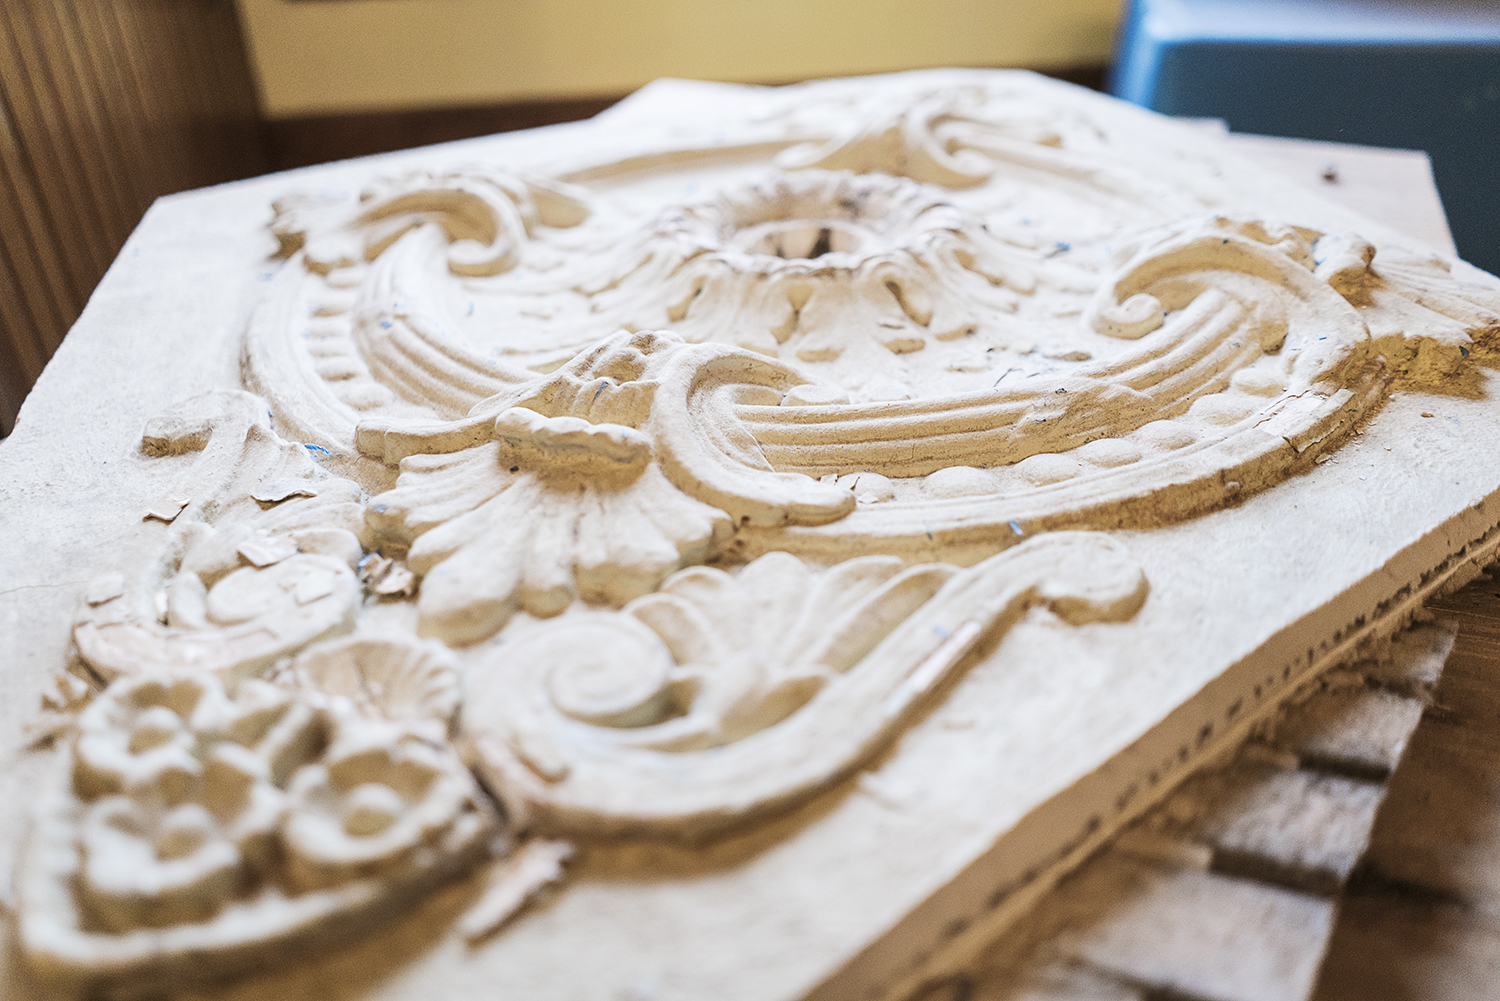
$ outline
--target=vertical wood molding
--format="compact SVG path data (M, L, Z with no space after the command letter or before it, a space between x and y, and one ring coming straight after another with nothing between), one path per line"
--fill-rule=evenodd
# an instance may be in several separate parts
M0 434L9 432L22 399L85 305L87 298L152 200L164 194L260 173L268 168L251 78L233 0L73 0L9 0L0 7Z

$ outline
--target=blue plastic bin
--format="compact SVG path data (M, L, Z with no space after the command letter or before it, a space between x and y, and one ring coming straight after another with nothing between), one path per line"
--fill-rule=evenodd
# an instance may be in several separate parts
M1111 89L1115 95L1168 115L1222 118L1235 131L1428 151L1459 255L1485 270L1500 274L1500 3L1495 0L1383 0L1130 0L1122 22Z

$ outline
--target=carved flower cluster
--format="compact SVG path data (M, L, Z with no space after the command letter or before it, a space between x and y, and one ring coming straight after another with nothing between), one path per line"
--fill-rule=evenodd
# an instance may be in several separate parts
M260 680L242 681L232 697L215 677L202 674L150 675L118 681L80 716L73 760L73 789L81 816L76 828L81 867L75 890L82 910L110 932L210 921L230 906L272 889L291 896L367 878L402 880L429 863L435 849L475 837L488 823L471 777L450 750L418 725L362 717L348 699L290 691Z

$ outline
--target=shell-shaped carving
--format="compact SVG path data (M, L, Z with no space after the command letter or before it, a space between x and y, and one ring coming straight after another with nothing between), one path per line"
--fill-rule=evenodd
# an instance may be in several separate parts
M460 676L453 655L441 642L400 636L354 636L310 647L294 661L294 672L300 683L313 690L347 698L368 715L395 721L435 720L446 728L457 710L462 696Z
M616 612L575 613L496 648L471 681L461 726L477 747L487 779L507 800L526 803L538 825L564 831L653 833L698 838L807 797L873 754L909 722L925 697L951 675L982 637L1006 630L1032 605L1045 605L1067 624L1122 621L1132 616L1147 596L1144 575L1122 548L1101 535L1061 533L1028 542L965 571L941 564L906 568L894 557L862 557L820 572L785 552L766 555L735 575L700 566L674 575L660 590Z

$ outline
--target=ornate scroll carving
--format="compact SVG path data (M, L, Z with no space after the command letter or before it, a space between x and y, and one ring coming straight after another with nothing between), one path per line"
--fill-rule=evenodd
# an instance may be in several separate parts
M280 201L272 228L286 260L264 280L241 354L245 392L213 392L173 407L146 427L141 446L177 476L141 514L158 556L93 582L73 634L103 693L65 682L49 700L48 734L76 733L24 864L19 911L23 951L41 972L105 991L233 974L282 949L352 932L476 862L500 825L579 837L709 838L802 802L868 762L978 657L1027 658L1027 629L1113 628L1146 600L1146 579L1118 543L1077 529L1146 528L1193 516L1281 482L1335 448L1396 384L1452 381L1500 334L1500 292L1454 279L1443 262L1359 237L1241 213L1235 196L1191 165L1148 158L1073 102L1008 103L1004 87L862 87L767 107L792 137L590 163L556 181L489 166L382 181L359 194ZM477 943L562 872L568 844L533 841L457 931ZM485 787L461 765L448 741L461 740Z
M459 453L404 457L397 488L372 500L369 519L378 533L411 546L408 566L425 575L420 600L423 632L455 642L472 642L494 633L519 607L539 616L557 615L575 600L620 604L653 590L669 572L716 556L733 527L729 516L775 524L786 519L825 520L851 508L853 499L835 488L771 470L750 444L730 440L722 451L695 436L713 427L709 419L694 419L703 371L728 366L738 378L714 386L719 393L793 383L798 377L766 362L715 349L692 349L673 337L644 333L615 337L540 384L486 401L467 422L406 432L366 424L361 431L361 446L388 457L419 447L440 452L470 444Z
M625 248L610 270L590 281L598 307L636 326L669 328L691 341L717 341L804 362L834 362L847 350L869 365L869 341L897 355L923 350L931 340L954 341L976 334L982 325L1008 327L1021 295L1031 295L1039 280L1024 249L1007 245L973 215L945 200L941 192L896 178L812 171L781 175L721 194L716 201L667 210L637 247Z
M372 186L361 193L356 207L337 200L290 197L277 202L272 229L286 255L301 250L308 269L323 274L377 258L381 252L410 230L430 222L441 226L452 242L447 254L449 270L458 275L493 276L513 268L519 261L528 235L538 226L571 227L583 222L589 211L582 192L554 181L475 169L438 175L418 174Z
M274 230L285 253L295 253L301 267L277 276L277 291L258 308L247 335L244 369L247 386L274 401L289 432L356 471L359 467L349 439L360 414L426 412L454 418L491 393L531 374L461 346L443 311L414 316L405 303L431 299L439 278L423 265L436 259L442 275L478 277L501 275L528 258L523 251L540 230L578 226L590 213L581 191L555 181L479 169L434 176L419 174L376 185L362 193L357 204L337 199L289 198L278 203ZM321 284L319 293L309 298L299 293L303 268ZM298 326L307 341L295 344L283 340L286 324Z
M903 727L978 645L1002 636L1032 606L1043 605L1069 624L1128 620L1147 596L1146 578L1120 547L1101 536L1063 533L1039 539L962 572L944 564L905 568L894 558L867 556L818 573L787 553L764 556L734 576L707 567L684 571L619 612L570 617L497 648L471 682L462 724L467 735L485 744L485 778L528 804L535 823L564 832L654 833L694 839L796 802L856 767Z
M98 983L160 987L252 969L287 949L349 934L472 863L485 852L495 816L455 754L415 726L361 716L348 699L286 689L251 678L226 687L210 672L155 672L118 681L80 715L70 752L72 781L43 806L22 870L20 936L31 965L48 977L83 985Z
M305 448L287 442L270 431L264 402L247 393L221 392L194 397L147 424L142 447L161 455L202 453L146 515L169 523L159 559L130 582L98 595L73 634L82 657L106 679L153 669L193 669L254 675L313 640L351 628L360 590L351 566L361 557L362 496L355 483L322 475Z

